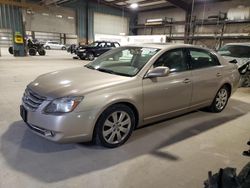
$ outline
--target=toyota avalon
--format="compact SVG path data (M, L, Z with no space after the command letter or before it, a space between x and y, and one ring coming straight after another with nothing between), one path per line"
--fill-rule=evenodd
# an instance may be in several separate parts
M25 90L19 112L29 128L35 133L47 139L61 143L94 141L99 144L106 147L116 147L125 143L135 128L151 123L205 107L215 113L221 112L226 106L229 98L239 85L239 73L235 64L231 64L219 55L210 50L191 45L173 44L158 45L154 44L144 44L119 47L104 54L92 62L82 67L48 73L40 76L30 83Z

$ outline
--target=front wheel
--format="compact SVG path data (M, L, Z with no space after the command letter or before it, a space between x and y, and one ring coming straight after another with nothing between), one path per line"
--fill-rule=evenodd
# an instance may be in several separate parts
M95 57L93 53L92 54L91 52L87 54L87 59L91 61L93 61Z
M100 117L96 125L95 138L95 140L97 144L101 144L102 146L112 148L117 147L125 143L128 139L132 133L133 130L135 126L135 117L133 111L127 106L122 104L118 104L110 107L103 112Z
M34 48L30 48L29 51L29 55L31 56L35 56L37 52L38 51Z
M64 50L66 50L66 47L62 47L61 49Z
M86 60L85 56L79 55L81 56L77 56L82 60Z
M229 91L228 87L224 86L220 88L216 95L214 100L212 104L209 108L210 111L215 113L219 113L219 112L223 111L227 104L229 97L230 94Z

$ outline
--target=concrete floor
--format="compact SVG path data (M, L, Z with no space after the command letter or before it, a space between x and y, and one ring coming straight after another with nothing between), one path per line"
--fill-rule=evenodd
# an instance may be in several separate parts
M22 95L26 85L40 74L51 71L66 68L83 66L84 62L79 60L73 60L71 55L63 51L49 51L45 57L32 57L14 58L6 53L6 49L2 49L2 57L0 57L0 162L0 188L19 187L31 188L48 187L71 187L121 188L138 187L150 188L154 187L183 188L201 188L209 170L216 172L222 167L234 167L240 170L250 159L241 155L242 151L248 149L245 144L250 136L250 89L240 89L234 94L227 107L221 114L215 114L198 111L176 118L139 129L135 131L130 139L124 146L114 149L109 149L87 144L73 144L63 145L52 143L37 136L29 131L19 116L19 107Z

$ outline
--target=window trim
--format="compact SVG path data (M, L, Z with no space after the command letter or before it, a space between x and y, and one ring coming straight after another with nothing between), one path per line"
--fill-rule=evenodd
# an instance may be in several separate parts
M189 65L189 69L192 70L198 70L214 67L221 66L221 64L218 58L214 53L210 51L205 49L196 48L192 47L194 48L187 48L187 60ZM191 57L191 53L192 49L194 51L200 52L204 52L208 54L210 56L211 56L212 59L215 60L217 65L214 65L205 67L195 68L196 69L192 68Z
M167 53L169 53L173 51L176 51L181 50L183 53L184 58L186 66L186 70L180 71L170 72L170 75L172 75L185 72L190 71L190 67L188 59L188 50L185 48L173 48L175 49L171 49L166 51L157 58L151 66L151 67L154 66L154 65L161 57ZM147 71L148 72L150 69Z

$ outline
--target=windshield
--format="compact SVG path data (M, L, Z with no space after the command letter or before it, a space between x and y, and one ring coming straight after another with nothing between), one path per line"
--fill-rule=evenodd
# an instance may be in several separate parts
M228 45L224 46L220 49L218 51L219 54L223 56L235 57L240 58L250 58L250 48L249 46L233 45Z
M92 62L86 65L87 68L89 68L112 74L122 75L125 76L129 76L131 77L136 75L144 66L144 65L160 50L155 48L133 47L121 47L110 51L99 57L99 58Z

